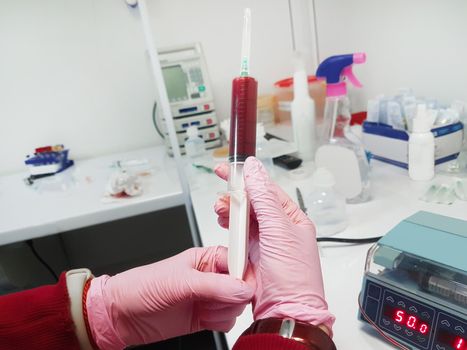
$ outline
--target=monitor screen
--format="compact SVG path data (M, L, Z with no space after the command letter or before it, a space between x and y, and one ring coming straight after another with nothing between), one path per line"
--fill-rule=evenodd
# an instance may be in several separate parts
M187 88L186 89L187 82L187 78L180 65L174 65L176 66L164 67L163 69L163 73L165 84L166 84L167 92L170 102L174 102L186 100L188 99Z

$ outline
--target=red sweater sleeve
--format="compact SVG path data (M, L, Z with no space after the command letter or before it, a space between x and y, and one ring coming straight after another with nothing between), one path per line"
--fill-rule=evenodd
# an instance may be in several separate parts
M245 335L240 337L234 345L233 350L309 350L308 347L294 340L281 337L280 335L263 333L265 334Z
M0 349L31 350L47 349L52 350L80 350L79 344L74 331L74 324L71 317L69 300L65 276L63 272L57 285L49 285L0 297Z

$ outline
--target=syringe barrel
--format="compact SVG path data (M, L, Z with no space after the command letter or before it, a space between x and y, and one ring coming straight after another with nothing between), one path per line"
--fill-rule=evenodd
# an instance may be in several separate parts
M244 162L250 156L255 156L256 146L256 125L257 103L257 81L251 77L247 76L245 77L238 77L233 80L232 89L231 121L230 126L229 153L229 162Z

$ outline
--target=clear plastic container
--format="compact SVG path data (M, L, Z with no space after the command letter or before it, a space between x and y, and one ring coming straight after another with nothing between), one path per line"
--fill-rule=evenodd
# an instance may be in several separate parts
M275 121L275 95L263 95L258 97L257 104L257 121L266 125L273 125Z
M186 155L190 158L194 158L199 156L203 156L206 152L205 143L199 136L198 128L196 126L192 126L187 129L188 138L185 142L185 147Z
M291 123L291 103L293 99L293 78L291 77L278 81L274 84L275 88L276 105L275 110L275 123ZM323 119L326 93L326 85L324 81L319 80L314 76L308 76L309 96L314 100L316 112L315 116L317 125L321 124Z
M204 177L205 169L204 165L206 152L205 143L199 135L198 130L196 126L190 126L187 130L188 139L185 141L186 161L185 167L191 189L196 189L205 185L206 180Z
M459 306L467 309L467 272L432 261L420 256L414 255L386 245L378 243L371 248L368 253L365 268L365 274L376 278L405 292L409 292L432 301L459 310Z
M368 159L362 141L351 131L350 126L351 117L350 110L350 102L347 96L343 95L344 96L328 97L326 106L324 119L318 140L320 145L326 144L337 145L351 150L354 152L357 159L361 182L362 190L357 196L351 198L347 198L347 203L360 203L368 201L371 197L370 178L369 174L370 170Z
M262 162L271 178L274 178L275 174L273 159L270 152L268 150L266 145L267 141L264 137L265 131L263 124L259 123L258 122L256 130L256 158Z
M324 168L319 168L313 173L312 180L315 189L307 196L306 201L308 208L308 215L317 227L317 232L318 236L331 236L344 230L348 225L348 220L346 212L346 206L345 199L334 190L335 181L332 173Z

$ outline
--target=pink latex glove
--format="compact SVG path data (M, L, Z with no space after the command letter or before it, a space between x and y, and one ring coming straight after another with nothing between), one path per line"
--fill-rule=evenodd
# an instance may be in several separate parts
M250 199L253 213L250 222L250 243L249 256L256 276L257 286L253 303L254 320L272 317L280 318L289 317L315 325L325 325L331 333L335 318L329 311L324 296L323 282L314 225L292 200L274 183L270 179L261 162L252 156L246 160L244 167L245 187ZM215 208L220 226L228 228L229 204L228 198L222 197L216 203ZM215 169L216 174L225 180L228 176L229 168L227 164L222 164Z
M93 337L101 350L122 349L128 346L155 342L165 339L206 329L225 332L233 327L236 317L241 314L253 295L255 286L251 279L253 275L251 269L247 274L249 283L234 279L225 274L227 270L227 249L223 247L211 247L207 248L192 248L170 258L153 264L135 268L111 277L106 275L93 279L86 300L89 323Z

